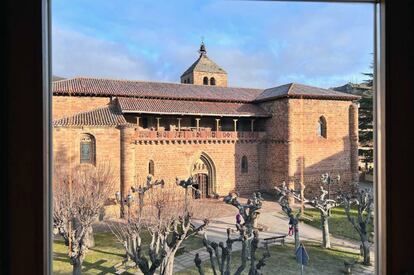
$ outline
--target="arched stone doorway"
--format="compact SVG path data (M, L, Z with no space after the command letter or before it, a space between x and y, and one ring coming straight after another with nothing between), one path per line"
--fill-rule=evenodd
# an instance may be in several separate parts
M191 175L197 180L197 184L194 185L194 188L198 189L200 194L200 198L207 198L211 197L216 193L215 182L215 169L214 164L209 156L203 153L196 159L191 168Z

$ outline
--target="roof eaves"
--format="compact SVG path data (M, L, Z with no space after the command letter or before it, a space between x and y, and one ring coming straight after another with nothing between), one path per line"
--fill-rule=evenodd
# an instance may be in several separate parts
M306 99L321 99L328 100L326 99L337 100L350 101L357 100L361 98L360 96L354 96L356 95L349 96L329 95L320 95L300 94L283 94L285 95L281 95L260 99L252 101L252 103L259 103L287 98L293 98L297 99L301 98Z
M67 95L85 97L93 96L96 97L119 97L132 98L155 99L163 99L176 100L189 101L212 102L221 102L244 103L250 103L254 100L232 99L209 98L186 97L159 96L139 95L127 95L108 93L102 93L98 94L94 93L83 93L69 92L65 92L57 93L55 92L52 94L57 95Z
M158 111L156 112L146 111L124 110L126 109L122 110L123 113L130 113L151 114L171 115L190 116L209 116L230 117L271 117L271 114L224 114L216 113L218 114L208 113L193 113L187 112L189 113L175 112L162 112Z

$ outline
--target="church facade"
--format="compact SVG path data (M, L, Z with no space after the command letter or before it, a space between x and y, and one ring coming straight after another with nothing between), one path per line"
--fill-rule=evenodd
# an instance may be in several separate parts
M193 176L197 178L196 188L200 190L202 197L223 196L234 190L244 194L259 190L270 192L284 181L299 189L302 181L305 186L305 194L314 195L319 187L321 174L328 172L341 175L341 185L345 187L358 180L358 108L356 104L357 96L330 90L293 83L266 89L236 88L227 86L227 73L208 57L204 45L201 45L199 58L181 75L180 83L168 83L89 78L66 79L53 82L53 146L55 167L66 169L77 165L92 166L105 162L110 164L117 180L117 187L123 196L129 193L130 187L142 185L149 174L158 179L164 179L167 184L175 184L175 177L183 179Z

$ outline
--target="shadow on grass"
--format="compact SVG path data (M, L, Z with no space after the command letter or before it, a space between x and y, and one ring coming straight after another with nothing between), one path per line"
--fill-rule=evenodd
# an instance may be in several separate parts
M357 256L360 256L360 254L356 252L346 251L338 249L330 248L326 250L334 252L344 253Z
M59 261L62 262L71 264L70 263L69 256L65 253L53 252L53 260Z
M125 252L124 254L120 253L111 252L99 249L93 248L89 248L89 250L105 254L112 255L116 256L123 257L125 256Z

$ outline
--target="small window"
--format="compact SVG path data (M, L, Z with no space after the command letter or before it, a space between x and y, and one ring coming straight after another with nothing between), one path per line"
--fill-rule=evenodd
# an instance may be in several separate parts
M247 157L245 156L242 157L241 166L241 172L243 173L247 173L248 171L248 164Z
M203 85L208 85L208 80L209 82L208 77L204 77L203 80Z
M210 85L216 85L216 82L214 77L211 77L210 80Z
M187 82L187 80L185 78L183 82L185 85Z
M327 125L326 120L322 115L318 120L317 131L318 136L325 138L327 138Z
M153 176L154 176L154 161L152 160L150 160L148 166L148 174L149 174Z
M95 139L92 135L88 134L84 134L81 136L80 145L80 163L86 163L95 164Z

